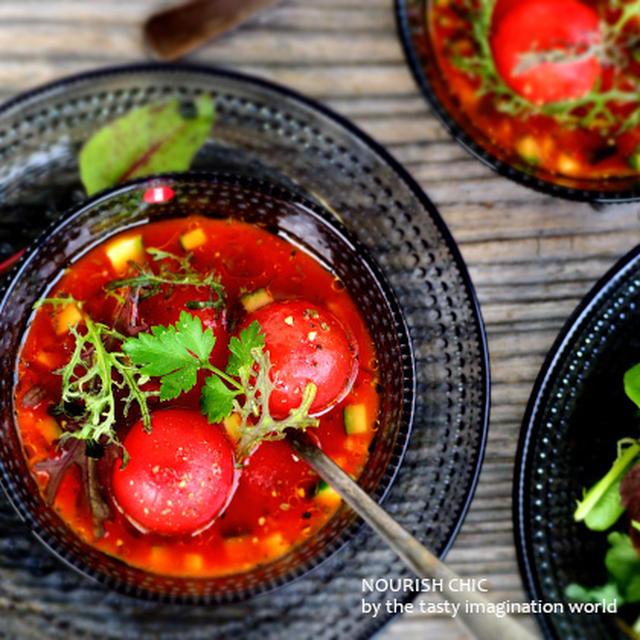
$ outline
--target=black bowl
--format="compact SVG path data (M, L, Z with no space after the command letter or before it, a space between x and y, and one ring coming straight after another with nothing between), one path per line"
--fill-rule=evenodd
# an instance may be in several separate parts
M417 83L446 130L463 148L499 174L515 182L553 196L574 200L596 203L626 202L638 200L640 196L640 175L616 179L588 179L556 174L539 169L523 160L516 153L510 153L496 144L472 122L448 91L446 78L441 72L432 47L426 17L430 0L395 0L397 24L399 33L409 65Z
M563 604L564 612L540 612L539 619L546 637L552 639L600 640L629 637L618 628L615 615L569 613L565 588L574 582L593 587L607 582L604 559L608 546L606 533L590 531L583 523L574 521L573 514L584 489L590 487L607 472L617 454L617 440L626 437L636 437L639 424L637 408L624 394L623 373L640 360L640 247L637 247L614 266L592 289L567 321L550 352L538 376L523 422L515 470L513 510L515 538L523 580L532 600ZM640 613L637 604L619 613L632 622ZM627 524L623 517L616 526L623 531Z
M32 316L32 304L44 295L58 275L82 253L120 230L149 221L197 214L221 218L231 217L260 224L311 254L337 276L359 303L374 340L380 363L380 426L370 450L370 458L358 483L379 501L389 488L402 460L412 421L415 395L414 358L404 318L395 297L381 271L362 244L335 217L302 198L269 183L226 175L180 174L139 180L100 194L71 211L33 244L17 266L0 300L0 368L15 372L21 342ZM0 383L1 420L0 425L0 480L13 506L45 545L74 568L117 591L147 599L195 603L218 603L239 601L282 585L316 566L347 541L356 529L354 512L343 505L322 529L281 558L246 572L215 578L198 579L169 577L142 571L99 551L79 539L45 503L26 464L12 409L14 376L5 376ZM150 188L169 185L175 192L174 198L162 203L147 203L142 197Z

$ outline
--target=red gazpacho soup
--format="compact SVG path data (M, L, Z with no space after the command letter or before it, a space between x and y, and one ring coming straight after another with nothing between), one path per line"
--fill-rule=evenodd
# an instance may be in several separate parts
M245 571L281 556L320 529L337 509L341 499L307 464L297 458L284 436L287 429L304 429L329 456L355 479L362 473L377 426L380 390L376 352L367 325L343 283L309 254L263 228L241 221L195 216L147 223L121 232L79 257L59 278L37 306L20 353L14 408L26 458L45 499L79 538L130 565L162 575L208 577Z
M481 146L492 145L506 155L510 162L556 175L580 179L629 178L640 174L640 61L637 55L637 43L640 30L640 2L636 0L607 1L597 0L431 0L425 3L425 41L428 33L440 76L432 84L438 98L450 112L463 114L467 130Z

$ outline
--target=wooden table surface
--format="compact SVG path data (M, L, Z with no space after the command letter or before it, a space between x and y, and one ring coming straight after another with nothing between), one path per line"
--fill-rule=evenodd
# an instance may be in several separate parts
M488 577L491 585L490 600L526 601L517 567L511 520L512 471L520 423L536 375L561 325L593 283L621 256L638 243L640 226L637 205L608 206L597 210L588 205L557 200L520 187L491 172L449 138L418 91L406 64L397 35L392 0L283 0L232 33L188 56L189 61L221 65L271 79L322 101L357 124L386 147L409 170L438 207L460 247L476 287L487 329L492 371L492 405L489 436L483 469L472 506L460 533L446 560L464 576ZM0 100L57 77L97 67L149 59L141 40L140 23L149 12L167 3L154 0L0 0ZM444 617L405 615L397 618L377 636L380 640L415 638L462 639L471 637L456 622ZM524 623L535 630L535 622L527 618Z

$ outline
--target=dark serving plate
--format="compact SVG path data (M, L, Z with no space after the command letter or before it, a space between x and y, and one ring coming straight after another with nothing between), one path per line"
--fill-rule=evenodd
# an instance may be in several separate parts
M144 65L101 70L65 79L23 95L0 107L0 262L31 240L51 221L86 199L77 175L77 149L98 127L130 109L171 96L189 102L205 91L215 99L217 116L209 140L196 157L191 169L224 172L277 184L336 213L374 256L398 297L408 324L415 355L417 392L413 431L400 470L384 502L386 509L427 546L444 556L464 519L478 475L486 436L489 377L484 330L472 284L457 247L432 203L405 171L386 151L342 117L288 90L254 78L211 68L167 65ZM0 635L21 638L179 638L183 640L218 637L366 638L392 617L388 612L375 618L361 612L362 578L394 578L409 575L395 555L366 527L329 560L289 586L239 604L216 607L161 605L129 599L75 574L41 547L0 497ZM385 601L386 593L368 595L370 600Z
M520 565L525 584L532 599L566 604L564 590L572 581L592 586L606 582L604 556L607 548L606 533L593 532L573 520L573 513L584 488L588 488L609 469L616 455L616 441L623 437L637 437L639 424L636 407L624 395L622 380L624 372L640 360L640 245L616 264L589 293L566 323L549 354L536 382L523 423L517 458L514 487L514 525ZM608 638L624 638L615 615L541 614L539 619L546 637L561 640L604 640ZM639 613L636 608L628 608L628 618L632 623Z
M398 30L409 66L419 87L448 133L467 151L499 174L515 182L553 196L594 203L628 202L640 199L640 178L631 178L590 180L557 175L537 170L491 142L487 136L475 126L456 105L453 99L444 105L434 87L440 88L440 93L446 95L446 79L441 73L433 54L425 18L429 0L395 0L396 17Z

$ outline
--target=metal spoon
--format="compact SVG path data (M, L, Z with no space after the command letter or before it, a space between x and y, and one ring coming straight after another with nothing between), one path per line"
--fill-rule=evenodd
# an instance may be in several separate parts
M536 640L536 637L510 617L499 618L491 614L477 614L478 609L485 611L490 602L476 591L460 591L452 589L452 585L457 585L462 579L421 544L390 516L339 467L304 434L293 431L288 438L297 454L303 459L328 483L339 493L346 503L350 505L395 552L418 577L441 580L442 587L439 591L442 597L452 603L460 605L457 616L479 640Z
M164 60L174 60L184 55L205 42L235 27L269 4L273 4L275 0L192 0L183 4L153 14L144 24L143 31L147 44L157 57Z

